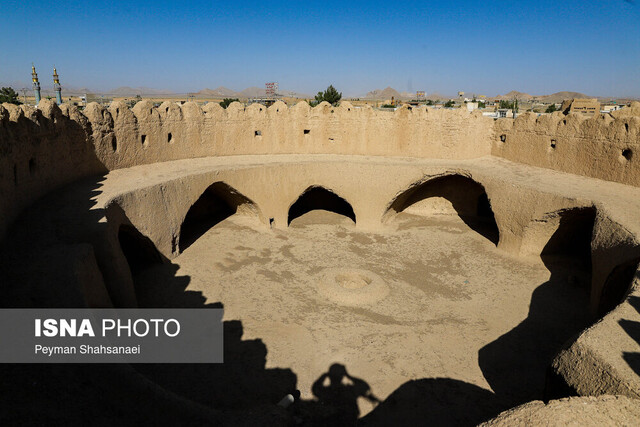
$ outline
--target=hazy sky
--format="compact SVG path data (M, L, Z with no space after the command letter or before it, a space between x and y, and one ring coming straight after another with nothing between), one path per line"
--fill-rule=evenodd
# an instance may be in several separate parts
M372 89L391 86L399 90L435 92L454 95L458 90L491 96L517 90L533 94L546 94L563 90L577 91L598 96L640 96L640 3L622 0L486 1L303 1L297 2L241 1L56 1L1 0L0 9L0 83L29 82L31 62L36 64L43 86L50 86L52 66L57 66L62 85L107 90L122 86L143 86L185 92L222 86L238 90L270 81L279 81L280 88L313 94L332 83L346 95L363 94Z

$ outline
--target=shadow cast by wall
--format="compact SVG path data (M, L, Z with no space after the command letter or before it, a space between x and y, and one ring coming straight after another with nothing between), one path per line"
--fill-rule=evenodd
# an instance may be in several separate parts
M473 426L494 417L509 407L490 391L466 382L449 378L426 378L406 382L391 394L370 413L359 421L358 425L369 426L412 425L447 426Z
M545 390L547 386L547 371L555 355L570 338L578 334L594 321L589 311L589 290L591 282L591 258L590 247L595 211L580 211L576 213L580 220L572 221L577 216L569 214L562 218L557 229L543 248L541 258L550 273L550 279L535 289L532 294L528 316L520 324L479 351L478 360L484 376L496 394L511 406L519 405L528 401L550 397Z
M160 424L184 422L202 423L216 418L216 413L203 411L178 399L142 377L127 364L0 364L0 397L4 407L11 410L0 411L0 425L123 425ZM89 305L82 288L78 286L86 277L77 277L88 258L92 261L98 276L90 278L102 283L100 257L94 255L105 247L97 248L95 239L102 239L107 228L103 209L94 209L104 175L75 182L72 187L49 194L24 211L8 232L3 244L0 286L2 290L2 307L23 308L83 308ZM86 249L87 258L78 259L76 248Z
M73 184L73 191L63 189L49 194L22 212L8 231L0 249L0 291L3 296L0 300L0 306L4 308L57 308L82 307L88 305L81 289L77 288L73 270L74 256L71 250L76 245L93 246L92 235L101 234L106 228L106 224L100 221L104 218L104 209L92 209L96 204L95 197L101 193L100 189L105 175L85 179ZM58 223L61 216L78 227L63 227ZM86 233L89 228L93 233Z
M236 419L246 423L248 410L258 419L280 421L283 415L275 404L285 395L295 389L297 378L289 369L266 369L266 347L261 340L242 340L243 330L241 320L224 321L225 364L165 364L143 365L107 364L80 364L0 365L0 398L9 410L0 412L0 424L7 425L144 425L211 424L226 419L229 413L241 412ZM103 177L96 177L72 184L74 189L51 193L24 212L8 233L4 242L0 286L3 294L2 307L44 308L87 307L81 290L70 287L66 280L75 274L69 263L56 265L56 261L75 258L66 249L78 246L93 248L99 261L98 251L115 249L102 241L108 233L104 209L94 209ZM178 267L159 255L153 244L142 236L143 250L136 246L140 242L138 232L125 224L120 237L124 237L124 253L130 256L124 267L132 263L136 278L158 270L155 286L136 288L142 306L157 307L222 308L222 303L208 303L201 293L187 290L191 277L177 275ZM113 244L118 245L116 229ZM105 271L99 264L95 271Z
M291 412L298 425L309 426L352 426L356 425L369 426L385 426L394 425L473 426L497 416L501 412L509 408L508 404L490 391L466 382L449 378L429 378L407 381L382 401L377 398L366 381L349 375L342 364L334 364L313 383L312 390L316 400L304 400L294 403ZM361 418L357 404L358 399L365 399L376 406L370 413Z
M285 395L296 390L297 377L290 369L266 368L267 347L260 339L242 340L243 326L240 320L223 321L224 339L224 364L137 364L133 367L151 380L167 389L191 400L222 411L248 410L263 405L274 407ZM178 266L172 262L154 266L138 274L134 279L140 307L147 308L223 308L222 302L206 303L206 298L199 292L186 290L190 280L189 276L177 276Z
M640 346L640 322L630 320L622 319L618 322L625 332ZM634 372L640 377L640 352L623 352L623 358ZM636 296L630 296L628 302L640 315L640 297ZM636 275L636 279L640 280L640 275Z

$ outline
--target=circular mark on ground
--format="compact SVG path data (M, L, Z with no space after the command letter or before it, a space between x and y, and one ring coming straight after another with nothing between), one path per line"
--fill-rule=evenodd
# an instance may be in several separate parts
M367 305L372 304L385 298L389 292L389 288L378 275L366 270L349 268L335 268L324 270L319 276L318 291L320 296L338 304L350 306Z

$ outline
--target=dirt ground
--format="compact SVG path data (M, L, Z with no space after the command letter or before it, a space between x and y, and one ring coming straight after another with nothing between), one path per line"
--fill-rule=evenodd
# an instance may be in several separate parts
M318 209L295 219L287 230L264 231L250 218L234 215L209 230L170 264L156 266L135 277L140 306L224 306L226 325L238 326L245 351L237 354L238 342L225 348L225 372L213 367L196 375L173 375L152 367L139 368L144 374L173 391L219 409L238 409L239 402L274 403L297 387L304 401L336 406L322 391L330 387L330 374L343 370L333 379L343 387L341 407L350 407L351 415L378 422L421 411L444 411L474 422L514 405L542 397L547 366L564 341L588 324L587 276L549 261L519 259L498 251L493 243L474 231L455 215L438 215L427 218L405 213L399 215L390 230L378 235L356 231L350 219ZM242 386L245 371L266 362L264 382L254 379ZM260 344L253 361L248 343ZM432 394L436 400L425 406L424 394ZM421 408L410 408L420 402Z

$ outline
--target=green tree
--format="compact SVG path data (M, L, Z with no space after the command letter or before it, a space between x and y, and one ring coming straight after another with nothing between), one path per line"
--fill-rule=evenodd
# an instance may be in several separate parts
M9 103L17 105L20 105L21 103L18 98L18 93L14 91L11 87L2 87L0 90L0 103Z
M479 101L478 104L478 108L485 108L486 106L486 105L483 101Z
M434 102L431 100L427 100L426 105L430 106L434 105Z
M552 104L548 106L545 112L548 113L552 113L556 111L557 111L555 104Z
M454 101L450 100L448 101L444 104L445 109L446 108L450 108L454 107L455 104Z
M237 98L224 98L219 104L225 109L233 102L239 102L239 99Z
M331 84L324 92L320 92L315 96L315 100L319 103L325 101L332 105L336 106L342 97L342 93L339 93Z

